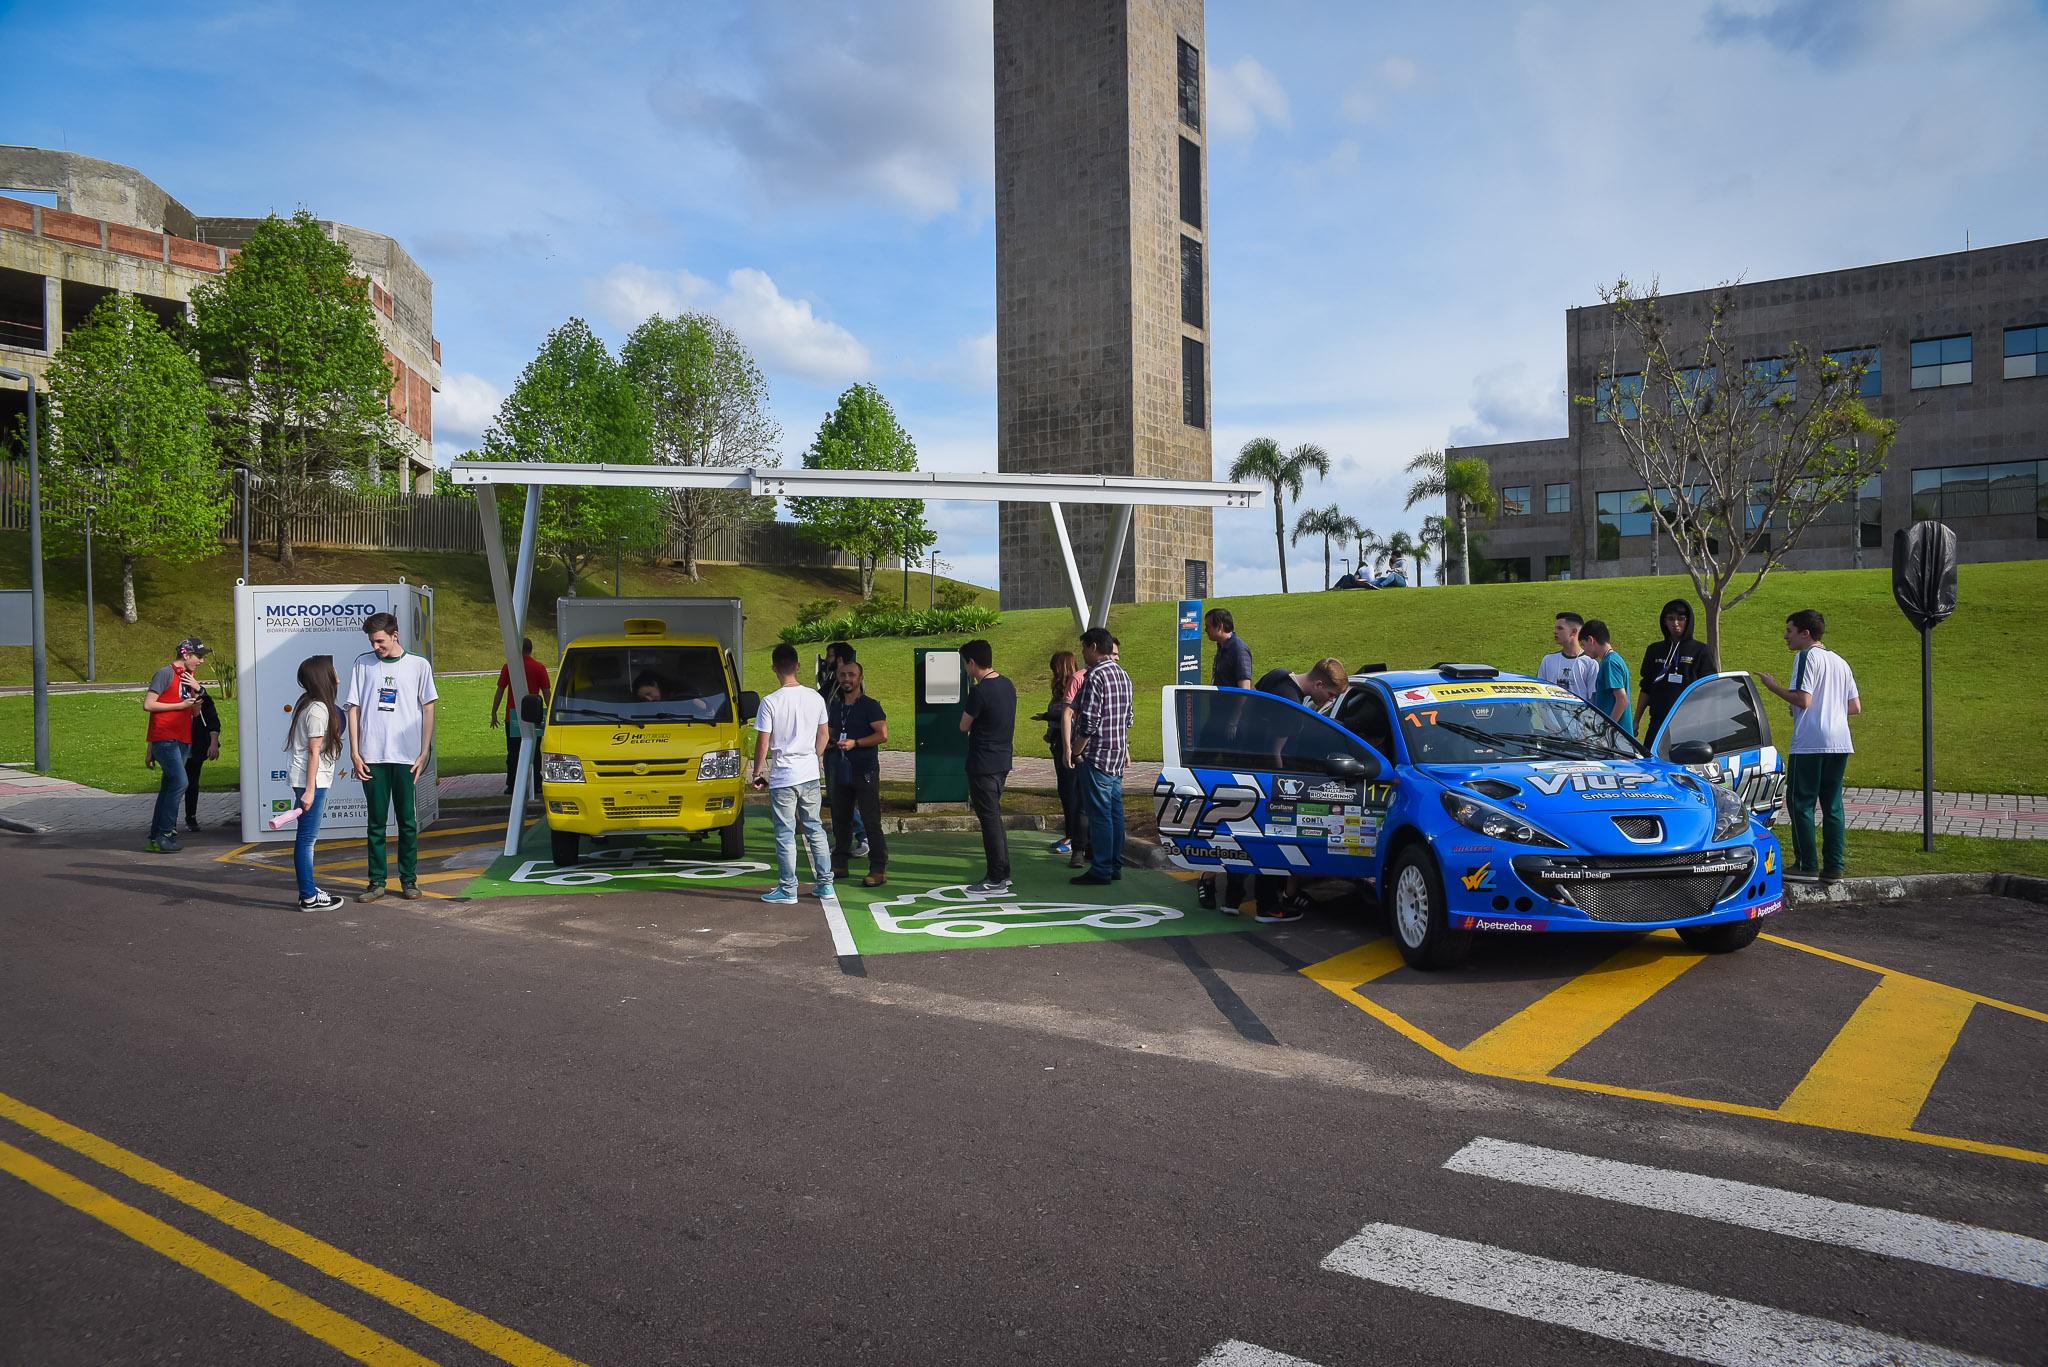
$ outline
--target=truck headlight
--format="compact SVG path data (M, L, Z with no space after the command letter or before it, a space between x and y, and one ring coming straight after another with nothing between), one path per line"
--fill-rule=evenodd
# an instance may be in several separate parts
M1732 838L1746 831L1751 821L1751 811L1729 788L1717 784L1710 787L1714 800L1715 812L1714 841L1720 841Z
M552 753L542 753L541 768L543 781L549 783L585 783L585 776L581 760L577 756Z
M699 780L722 780L738 778L741 768L740 752L736 749L725 749L705 753L699 761L697 776Z
M1447 791L1441 796L1445 812L1458 824L1490 838L1539 847L1566 848L1564 843L1526 821L1488 804Z

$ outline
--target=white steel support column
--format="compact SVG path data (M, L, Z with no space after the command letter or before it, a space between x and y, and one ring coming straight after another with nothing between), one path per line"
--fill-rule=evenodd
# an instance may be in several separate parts
M1133 505L1125 504L1116 508L1112 529L1106 541L1104 559L1101 566L1093 618L1089 625L1107 627L1113 593L1122 555L1127 544L1134 511Z
M527 485L516 573L508 569L493 485L479 484L476 491L482 530L497 608L508 677L509 698L522 735L520 756L515 770L514 792L508 808L503 854L516 854L523 831L525 788L535 765L535 737L518 710L526 690L521 644L534 559L540 486Z
M1063 506L1056 501L1048 505L1071 591L1077 632L1084 632L1090 628L1088 599L1063 513Z

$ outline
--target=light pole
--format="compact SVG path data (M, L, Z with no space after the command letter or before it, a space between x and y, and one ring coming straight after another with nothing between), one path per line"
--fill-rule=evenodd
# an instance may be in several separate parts
M249 582L250 522L250 467L245 463L238 463L236 467L241 486L241 579L244 584Z
M93 615L94 607L92 568L92 518L95 510L94 505L87 503L84 510L84 535L86 622L88 651L87 682L94 682L96 677L95 628Z
M30 523L30 551L34 769L46 773L50 767L50 752L40 498L37 402L35 376L24 371L0 367L0 378L23 381L27 386Z

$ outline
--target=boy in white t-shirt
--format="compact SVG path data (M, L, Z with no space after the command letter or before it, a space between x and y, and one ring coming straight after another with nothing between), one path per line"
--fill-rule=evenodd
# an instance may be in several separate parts
M1833 883L1843 877L1846 821L1842 798L1847 762L1853 747L1847 718L1862 713L1855 676L1844 659L1821 644L1825 626L1821 612L1809 609L1793 613L1787 620L1783 639L1796 656L1792 680L1788 688L1766 673L1757 676L1767 688L1792 706L1793 726L1788 767L1787 802L1793 837L1794 862L1783 874L1788 881ZM1813 819L1816 803L1822 809L1822 848L1817 862Z
M821 759L830 738L827 707L817 691L797 684L798 655L793 646L777 644L770 659L780 687L761 701L753 724L758 734L752 776L753 786L769 790L771 824L775 834L778 886L760 899L771 904L792 904L798 900L796 840L799 829L806 840L815 881L814 894L822 900L835 896L830 851L821 819Z
M373 649L356 658L343 702L354 773L364 784L366 803L367 886L355 900L369 903L386 895L386 813L395 805L399 834L400 896L414 900L421 895L416 879L417 847L415 783L431 756L437 693L429 661L405 651L394 614L383 612L368 616L363 627Z
M1584 624L1583 616L1570 612L1559 612L1554 620L1553 639L1560 649L1543 657L1536 675L1541 681L1563 687L1585 701L1591 701L1599 670L1598 662L1582 650L1579 633Z

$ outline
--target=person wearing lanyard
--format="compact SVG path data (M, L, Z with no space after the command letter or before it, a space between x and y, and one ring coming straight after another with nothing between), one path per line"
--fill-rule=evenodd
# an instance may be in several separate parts
M879 791L879 749L888 739L887 715L879 703L864 692L864 667L849 659L839 664L839 704L832 712L830 749L844 761L842 776L830 788L834 843L832 864L835 879L848 877L848 865L857 847L867 849L868 871L861 886L872 888L885 885L888 853L881 817ZM867 839L855 846L856 812L863 817Z

